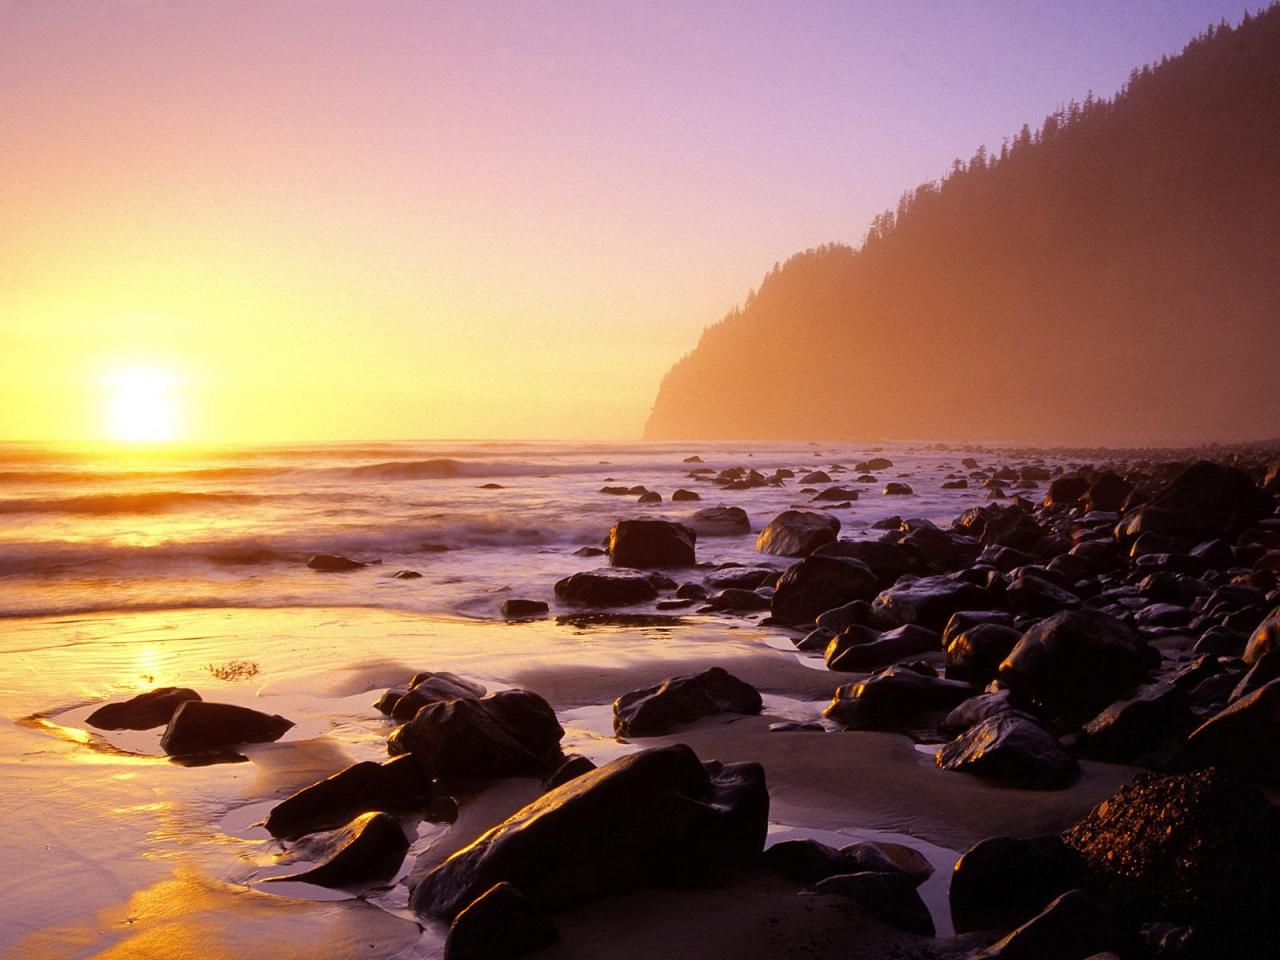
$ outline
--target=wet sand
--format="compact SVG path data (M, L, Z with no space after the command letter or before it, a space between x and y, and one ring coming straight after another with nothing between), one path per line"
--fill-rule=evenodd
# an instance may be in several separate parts
M261 884L299 866L259 825L275 800L356 760L382 758L390 725L370 705L381 690L425 669L456 671L496 688L523 685L553 703L566 729L564 747L600 762L644 746L683 740L705 759L757 760L765 765L772 799L770 842L803 835L841 844L875 836L914 844L941 870L921 889L942 933L949 929L945 906L947 868L957 853L983 836L1054 831L1075 820L1131 776L1129 768L1086 763L1080 783L1053 794L1006 790L935 768L932 757L903 736L879 733L768 732L777 719L812 719L846 675L808 666L778 632L718 623L573 626L549 620L514 624L437 619L368 609L217 610L7 621L0 659L0 763L4 765L0 813L7 824L0 889L0 954L36 957L439 957L444 929L421 925L406 908L405 880L420 855L425 865L443 858L537 794L533 780L503 781L475 797L459 797L461 813L454 825L422 823L397 881L360 899L299 883ZM731 889L695 893L647 891L559 916L563 940L547 957L663 956L676 944L710 943L702 956L877 956L883 930L850 904L828 897L799 897L766 876L748 876ZM298 724L278 743L245 748L246 762L188 769L168 761L158 751L159 732L97 734L83 720L103 700L170 684L195 687L203 696L284 715ZM612 737L610 701L626 691L716 663L757 686L765 696L764 716L703 721L672 736L621 743ZM919 955L937 955L926 941Z

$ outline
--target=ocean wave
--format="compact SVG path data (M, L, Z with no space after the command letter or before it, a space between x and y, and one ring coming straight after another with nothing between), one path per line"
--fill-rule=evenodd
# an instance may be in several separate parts
M31 498L0 500L0 514L73 514L80 515L153 514L179 509L226 505L245 505L258 504L274 498L270 495L263 495L232 492L166 491L149 491L132 493L107 493L48 498Z

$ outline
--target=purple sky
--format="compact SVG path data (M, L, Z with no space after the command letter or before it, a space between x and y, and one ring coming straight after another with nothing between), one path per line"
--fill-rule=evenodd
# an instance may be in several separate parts
M1240 2L1093 2L605 3L37 2L0 1L0 344L0 437L81 435L86 425L69 410L32 412L38 397L93 369L96 357L156 363L189 378L201 436L636 436L662 372L779 260L823 241L859 242L871 216L911 187L1076 97L1112 94L1134 66L1176 52L1211 20L1240 18ZM262 409L285 380L324 417L263 416ZM345 381L344 402L329 405L317 382Z

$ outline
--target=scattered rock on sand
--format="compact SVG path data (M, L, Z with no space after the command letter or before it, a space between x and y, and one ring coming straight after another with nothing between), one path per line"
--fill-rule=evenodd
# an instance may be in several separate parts
M620 568L602 568L572 575L557 582L554 587L556 595L567 602L595 606L623 606L654 600L659 593L652 583L642 572Z
M891 586L904 574L922 574L926 572L927 565L924 557L915 549L907 545L882 541L862 541L840 540L820 547L814 551L814 555L858 560L868 566L880 582L882 589Z
M501 609L502 617L509 619L517 619L540 616L549 612L549 605L544 601L519 598L512 598L503 602Z
M802 557L807 556L823 545L835 541L840 528L840 520L830 515L806 511L788 510L775 517L757 537L755 549L760 552L783 556Z
M682 488L674 491L671 496L672 502L689 502L701 500L701 496L697 492Z
M363 568L368 565L363 562L354 560L340 555L320 554L311 557L307 564L310 569L322 572L345 572Z
M896 665L862 680L842 685L835 691L832 701L823 711L824 716L850 729L880 729L897 730L910 726L926 714L939 711L949 711L973 695L974 689L967 684L926 675L903 665Z
M621 737L638 737L659 735L703 717L725 712L744 714L758 714L762 707L761 697L755 688L716 666L700 673L670 678L655 686L623 694L613 702L614 732Z
M458 699L430 704L417 712L413 719L392 731L387 749L392 756L409 753L433 776L444 780L500 778L522 776L544 777L563 762L559 744L564 732L549 704L535 693L519 689L501 691L481 699Z
M1136 924L1125 916L1099 903L1080 890L1071 890L1055 899L1039 914L985 950L973 955L973 960L1079 960L1112 951L1127 954L1137 940Z
M753 863L762 851L767 828L769 799L761 766L751 763L702 763L688 746L677 744L627 755L548 792L427 873L412 890L411 905L420 914L451 919L498 882L509 882L539 907L552 909L579 904L646 886L687 886L710 881L734 868Z
M949 893L953 924L958 932L977 930L1002 930L1019 925L1037 914L1056 897L1080 884L1082 865L1079 855L1056 834L1025 838L999 837L984 839L962 854L953 869Z
M809 556L792 565L778 578L771 604L772 617L780 622L793 624L813 622L821 613L857 600L869 600L876 595L879 586L877 578L865 564L857 560L818 556Z
M1280 679L1275 679L1231 704L1208 719L1188 736L1187 745L1192 751L1222 770L1266 787L1280 788Z
M408 690L394 703L390 705L389 715L400 723L411 720L421 708L433 703L463 698L476 699L484 696L487 692L484 686L447 671L424 671L411 678Z
M984 685L996 677L1000 664L1021 639L1021 633L1007 624L996 622L980 622L952 634L946 642L946 662L945 675L949 678ZM949 621L947 633L950 633L950 624L955 621L957 614Z
M384 812L367 812L357 817L325 842L324 862L314 868L298 874L269 878L274 881L290 881L305 882L332 888L352 887L389 879L396 874L409 848L409 842L396 818Z
M544 790L549 791L563 784L596 768L596 764L588 758L579 754L570 754L565 756L563 761L543 782Z
M511 960L555 943L559 938L551 919L509 883L501 882L493 886L460 912L451 923L442 960Z
M1246 473L1235 468L1201 460L1186 468L1153 498L1150 503L1140 508L1127 525L1126 534L1132 539L1145 532L1205 539L1212 537L1236 535L1274 510L1274 499L1257 487Z
M873 601L873 616L886 626L899 626L910 622L940 632L953 614L959 611L977 611L992 608L995 604L993 598L981 587L953 575L918 577L908 575L900 578L895 585L881 592Z
M705 536L734 536L750 533L750 521L745 511L739 507L719 506L697 510L686 523L700 535Z
M913 490L908 484L896 481L891 481L884 486L882 493L886 496L909 496L913 494Z
M271 742L283 736L295 724L285 718L234 705L196 700L189 700L180 704L173 714L161 739L161 748L168 754L178 756L221 750L241 744Z
M880 922L901 931L927 937L935 936L935 928L928 910L912 881L900 872L863 872L832 876L818 882L808 892L817 895L839 895L855 900Z
M99 729L110 730L145 730L167 724L178 707L184 702L202 699L197 692L188 688L172 687L161 687L134 697L126 701L106 704L89 715L86 722Z
M936 763L942 769L970 773L1012 787L1031 789L1058 789L1068 786L1078 776L1079 768L1074 757L1067 753L1058 740L1046 731L1028 715L1009 710L988 718L972 726L954 740L937 749Z
M832 640L826 649L824 657L828 669L839 671L862 671L887 665L897 661L938 650L940 638L936 632L913 624L908 624L883 633L866 626L851 626Z
M694 565L696 532L682 524L664 520L621 520L613 525L609 534L608 551L611 564L617 567L642 569Z
M276 838L292 838L319 831L335 829L349 822L359 813L376 810L391 811L409 810L425 805L431 799L432 785L430 778L411 756L394 757L381 764L370 761L356 763L333 775L304 788L272 808L265 822L266 829Z

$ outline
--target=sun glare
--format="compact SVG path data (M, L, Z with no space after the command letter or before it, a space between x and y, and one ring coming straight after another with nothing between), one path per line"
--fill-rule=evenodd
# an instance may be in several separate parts
M132 366L117 371L107 378L108 397L106 413L106 432L112 440L135 443L152 443L174 440L177 436L177 412L174 396L175 378L168 372L154 367Z

